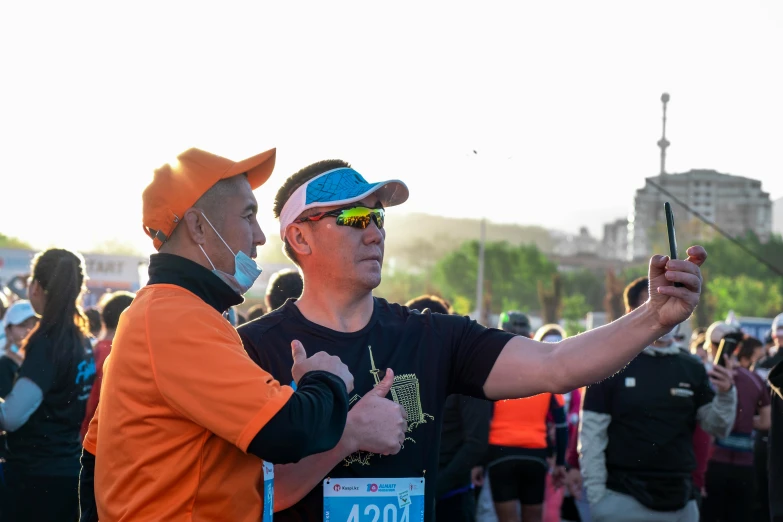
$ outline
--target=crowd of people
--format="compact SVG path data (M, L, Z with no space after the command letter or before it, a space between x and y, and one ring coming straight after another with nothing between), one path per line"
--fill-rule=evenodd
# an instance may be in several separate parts
M158 252L150 257L148 284L135 293L108 292L94 310L81 310L86 265L78 253L51 248L33 258L25 300L4 304L0 374L2 450L0 521L254 520L328 521L399 520L432 522L641 521L752 521L783 520L780 445L783 314L775 318L769 340L752 339L725 322L695 332L689 347L677 330L698 304L705 250L692 246L685 261L652 256L648 276L630 283L625 292L626 315L606 326L571 337L556 323L533 330L528 316L515 310L502 313L496 329L457 314L438 296L415 296L403 306L372 295L382 276L386 209L406 202L409 188L400 180L370 183L346 162L328 159L305 167L281 183L273 208L286 255L298 267L271 277L264 302L241 313L239 307L261 272L254 259L266 239L257 221L258 207L253 192L273 174L275 149L238 162L192 148L157 170L142 196L144 229ZM384 505L360 504L385 489L397 496ZM357 492L344 513L335 495Z

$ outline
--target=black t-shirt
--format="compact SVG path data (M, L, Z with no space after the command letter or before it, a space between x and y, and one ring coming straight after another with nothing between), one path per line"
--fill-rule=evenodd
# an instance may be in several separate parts
M678 353L670 355L639 355L622 371L603 381L588 387L583 404L584 410L612 415L608 431L609 442L606 451L606 464L608 471L612 469L690 473L696 465L692 442L698 408L711 402L715 395L703 365L699 360L689 354Z
M404 406L408 415L409 429L404 447L397 455L385 457L361 452L350 456L331 471L328 477L385 478L425 477L425 521L433 520L435 484L437 480L441 422L444 402L448 395L454 393L484 398L483 386L498 356L512 335L495 329L488 329L465 317L417 312L375 297L373 316L366 327L354 333L337 332L306 320L292 299L279 309L238 329L249 356L282 383L292 383L291 368L293 363L290 342L296 339L302 342L309 356L320 351L339 356L353 374L355 388L351 394L351 406L382 380L386 367L395 372L395 381L389 398ZM295 506L274 515L277 522L321 520L323 511L322 487L320 484Z
M676 504L689 494L690 474L696 465L692 439L697 419L697 410L713 400L715 393L712 389L703 364L693 356L681 352L670 355L638 355L624 370L601 382L587 387L582 409L612 416L608 431L608 443L605 453L608 474L607 487L625 494L651 496L650 504L665 505L670 501Z
M18 378L29 378L43 391L43 402L25 424L15 432L7 433L8 465L18 465L31 475L79 476L81 444L80 430L85 414L86 404L95 376L95 364L89 341L85 341L82 358L66 368L58 367L51 358L50 341L42 335L35 335L27 345L24 361L19 370Z

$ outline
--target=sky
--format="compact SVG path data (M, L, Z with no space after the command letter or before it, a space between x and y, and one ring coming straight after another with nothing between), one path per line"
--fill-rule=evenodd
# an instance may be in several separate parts
M156 168L192 145L237 160L277 146L277 166L271 180L257 191L264 231L276 233L270 210L275 191L288 175L316 160L338 157L351 162L368 180L403 179L411 189L410 201L392 212L418 212L543 226L574 233L583 225L600 238L603 223L629 214L635 190L658 171L662 92L670 92L667 170L674 173L702 167L758 179L775 200L783 196L783 6L783 2L578 2L274 2L5 2L0 9L0 233L21 238L40 248L62 246L87 251L109 240L148 252L152 249L141 228L141 193Z

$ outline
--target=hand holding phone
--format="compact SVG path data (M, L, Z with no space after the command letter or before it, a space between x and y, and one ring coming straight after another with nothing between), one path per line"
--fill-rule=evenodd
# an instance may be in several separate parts
M721 339L720 343L715 355L713 362L716 365L726 367L726 360L731 358L734 354L743 338L743 334L738 332L728 334Z
M669 202L665 202L664 206L666 215L668 238L670 249L670 259L677 259L677 247L675 230L674 225L673 211ZM684 285L679 282L675 282L674 287L681 287Z

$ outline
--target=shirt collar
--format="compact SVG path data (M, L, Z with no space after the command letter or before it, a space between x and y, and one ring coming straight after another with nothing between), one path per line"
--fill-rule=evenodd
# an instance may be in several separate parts
M183 288L191 292L222 314L226 312L230 307L243 303L245 299L236 293L218 277L208 269L193 261L177 255L162 253L157 253L150 256L149 275L148 285L161 284L172 284Z

